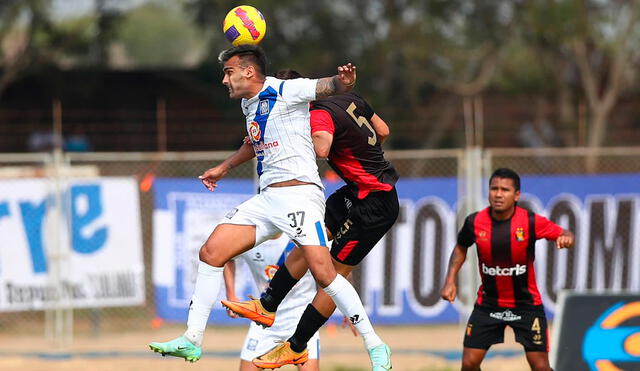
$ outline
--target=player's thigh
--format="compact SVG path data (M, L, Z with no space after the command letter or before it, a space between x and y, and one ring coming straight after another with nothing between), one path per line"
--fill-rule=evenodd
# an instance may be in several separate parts
M543 352L547 353L549 350L549 341L548 326L545 312L541 306L530 308L519 310L513 310L513 313L520 318L508 324L514 329L515 338L518 343L522 344L526 352Z
M334 235L331 251L332 258L341 263L354 266L360 263L380 240L391 228L397 219L399 212L399 205L395 189L388 192L379 191L370 193L367 197L361 200L353 199L353 204L340 227Z
M471 314L468 321L464 336L464 347L468 348L488 350L493 344L504 343L504 332L506 325L503 321L494 318L490 316L492 309L476 305Z
M308 245L304 246L300 246L304 254L304 257L315 280L323 288L328 286L335 278L337 274L329 251L325 246L313 246Z
M216 227L200 250L200 259L214 266L222 266L230 259L244 252L274 235L278 231L275 225L270 222L268 209L264 198L260 195L256 195L230 211L225 216L221 223Z
M255 235L256 227L252 225L219 224L211 234L201 249L199 254L200 260L214 266L221 266L234 257L252 248L255 244Z

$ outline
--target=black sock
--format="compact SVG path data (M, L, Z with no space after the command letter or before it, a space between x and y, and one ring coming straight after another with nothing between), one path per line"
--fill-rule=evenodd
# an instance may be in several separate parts
M285 264L276 271L276 273L271 280L269 286L260 299L262 305L268 312L275 312L282 301L285 297L298 281L298 279L293 278L290 274Z
M298 323L296 330L290 339L288 339L291 345L291 349L296 352L302 352L307 347L307 343L312 336L321 328L328 319L328 317L325 317L316 310L310 303L305 310Z

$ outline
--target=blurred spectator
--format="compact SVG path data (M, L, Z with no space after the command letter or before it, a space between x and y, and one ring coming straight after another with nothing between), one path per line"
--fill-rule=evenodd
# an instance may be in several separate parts
M84 152L91 151L92 147L90 142L82 127L78 125L74 127L73 133L65 139L64 144L64 150L68 152Z
M29 151L34 152L48 152L52 151L55 147L62 147L63 141L62 137L52 131L37 131L32 133L29 137L28 142L28 147Z

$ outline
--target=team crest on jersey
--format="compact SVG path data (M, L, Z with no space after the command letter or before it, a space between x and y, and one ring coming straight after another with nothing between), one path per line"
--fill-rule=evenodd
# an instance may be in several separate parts
M261 115L265 115L269 113L269 101L267 100L261 100L259 103L259 111Z
M264 270L265 273L269 280L271 280L274 276L279 267L278 265L267 265Z
M256 142L260 141L261 137L261 133L259 124L255 121L253 121L249 124L249 128L248 132L250 136L251 139L255 142Z
M516 238L517 241L521 242L525 240L524 229L525 228L519 227L516 230L515 234Z
M487 232L483 230L478 232L478 240L481 241L486 241L487 239Z

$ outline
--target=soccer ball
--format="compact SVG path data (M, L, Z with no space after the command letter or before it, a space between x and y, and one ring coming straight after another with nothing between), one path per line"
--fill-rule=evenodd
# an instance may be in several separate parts
M223 23L223 31L226 38L230 41L233 46L237 46L245 44L251 44L256 45L262 40L266 32L266 23L262 14L254 7L246 5L242 5L234 8L227 13Z

